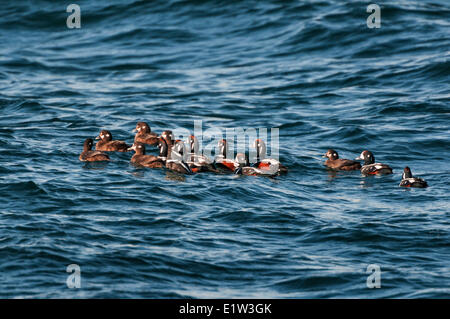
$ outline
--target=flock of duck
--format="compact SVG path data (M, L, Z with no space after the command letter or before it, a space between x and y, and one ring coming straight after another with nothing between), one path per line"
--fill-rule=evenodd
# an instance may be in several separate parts
M135 152L131 159L131 163L138 166L153 168L165 168L181 174L192 174L201 172L230 173L255 176L275 176L280 174L287 173L288 169L276 159L266 158L266 146L264 140L256 139L253 144L256 151L256 160L255 164L250 164L247 155L239 152L234 159L227 158L228 148L227 140L223 139L218 142L219 154L212 160L199 152L199 144L197 138L191 134L188 147L180 140L174 140L172 130L166 130L160 135L152 132L149 125L145 122L138 122L133 132L136 132L134 143L130 146L125 141L114 140L110 131L103 129L97 137L98 141L95 146L95 150L92 150L94 141L90 138L85 139L83 152L79 156L80 161L94 162L99 161L110 161L110 156L104 152ZM324 165L333 170L342 171L360 170L363 176L374 175L393 174L392 168L385 164L375 162L374 155L369 151L365 150L355 160L365 161L363 165L353 160L341 159L335 150L330 149L322 156L327 158ZM413 177L409 167L405 167L399 187L416 187L423 188L428 186L427 182L421 178ZM146 145L159 147L159 155L146 155Z

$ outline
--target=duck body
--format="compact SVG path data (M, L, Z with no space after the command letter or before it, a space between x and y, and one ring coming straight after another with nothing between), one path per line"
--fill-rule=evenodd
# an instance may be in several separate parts
M93 139L89 138L85 140L83 152L80 154L79 159L81 161L88 162L103 161L109 161L110 159L108 155L100 151L93 151L92 149L93 143Z
M183 174L188 174L186 175L194 174L189 165L185 162L183 157L186 152L184 143L180 140L176 140L170 148L166 146L169 151L166 162L166 168L178 173ZM163 144L164 142L167 146L166 139L161 139Z
M325 166L334 170L350 171L355 170L360 170L362 167L360 163L359 162L347 159L341 159L336 151L332 149L329 149L324 155L323 157L327 157L328 158L324 163Z
M220 170L222 172L226 172L231 173L235 171L235 169L239 167L239 166L235 161L230 159L224 158L221 156L217 156L219 157L216 157L214 164L216 168Z
M218 173L219 172L215 165L210 159L203 155L200 155L192 153L188 155L188 159L186 162L189 166L193 172L214 172Z
M253 146L256 150L256 163L252 165L255 168L261 172L265 173L268 175L273 175L273 172L276 172L278 174L283 174L288 172L288 168L280 163L277 159L266 158L267 150L265 142L261 139L256 139L253 144Z
M96 150L101 151L107 151L111 152L114 151L123 152L127 152L130 147L128 144L122 141L114 140L112 140L112 133L106 130L102 130L99 135L95 138L100 140L96 145Z
M367 176L371 175L375 175L392 174L393 172L392 168L389 165L380 163L375 163L375 159L373 155L370 151L366 150L362 152L360 156L355 159L358 160L364 160L364 165L362 165L361 170L362 175Z
M374 164L363 165L361 169L361 173L364 175L375 175L392 174L393 172L392 168L385 164L378 163L374 163Z
M399 185L401 187L407 187L424 188L428 187L428 184L424 179L416 177L413 177L411 171L409 167L404 167L404 172L402 176L402 179Z

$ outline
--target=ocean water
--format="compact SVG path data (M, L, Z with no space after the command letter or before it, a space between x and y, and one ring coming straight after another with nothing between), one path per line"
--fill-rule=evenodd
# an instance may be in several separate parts
M77 1L81 9L81 28L69 29L66 25L68 1L0 1L0 298L450 298L450 211L449 202L450 166L450 3L445 0L377 1L381 9L381 28L368 29L366 8L372 1L97 1ZM133 142L132 128L143 119L156 131L181 129L194 130L194 120L202 121L203 129L258 128L279 128L280 161L289 168L288 174L274 178L208 174L181 177L164 170L140 169L129 165L130 153L113 153L107 165L87 165L78 160L84 139L97 136L101 129L110 129L115 139ZM355 158L365 149L371 150L378 161L391 165L394 175L365 178L358 172L332 173L324 168L322 155L329 148L335 148L343 158ZM403 167L407 165L431 185L426 189L405 189L398 187ZM80 288L67 288L69 264L80 266ZM368 288L368 265L379 267L381 288Z

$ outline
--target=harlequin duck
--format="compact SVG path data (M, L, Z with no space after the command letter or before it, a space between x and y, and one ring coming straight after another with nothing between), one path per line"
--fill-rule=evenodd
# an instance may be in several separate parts
M359 157L356 158L356 160L364 160L364 164L361 169L361 173L366 176L368 175L385 174L392 174L393 170L388 165L379 163L375 163L375 159L373 154L369 151L366 150L361 153Z
M349 171L354 170L360 170L362 165L358 162L352 160L346 159L340 159L338 154L335 150L331 149L330 149L322 156L329 158L325 161L324 165L332 169L337 170Z
M160 137L164 139L166 142L168 147L170 148L174 143L174 139L173 134L171 130L166 130L162 132Z
M266 154L266 146L265 142L261 139L256 139L253 144L253 146L256 150L256 163L252 166L262 170L267 170L271 172L275 170L279 173L287 173L288 169L277 160L268 158L265 158Z
M399 186L404 187L411 187L424 188L429 187L427 183L424 179L415 177L412 176L412 173L409 167L405 167L403 172L402 179L399 185Z
M190 153L188 154L186 162L189 166L193 172L208 172L206 171L215 172L220 172L216 168L213 162L206 156L199 153L199 144L197 138L193 135L189 136L190 149Z
M238 153L235 158L235 162L238 163L238 167L235 169L234 173L239 175L256 176L275 176L279 174L279 168L277 164L273 163L261 169L254 166L250 166L248 158L244 153Z
M235 171L239 166L239 164L233 160L228 158L227 159L228 149L228 145L227 140L223 139L218 142L219 151L219 155L217 155L214 161L215 167L219 169L223 172L227 172L231 173Z
M166 162L166 168L167 168L173 171L184 174L193 174L193 172L190 168L188 164L184 161L184 157L186 153L185 147L184 143L180 140L176 140L168 155Z
M138 142L149 145L156 146L159 144L159 139L157 134L153 132L151 132L150 126L145 122L138 122L135 129L134 128L133 132L137 132L135 136L134 142Z
M96 145L96 150L103 151L110 151L127 152L130 147L130 146L125 143L126 142L116 140L112 140L112 136L111 132L106 130L102 130L99 135L95 138L100 140Z
M100 151L95 151L91 150L93 145L93 141L91 138L87 138L84 143L84 145L83 152L80 154L79 159L81 161L109 161L110 159L108 155Z
M131 163L142 166L152 168L161 168L165 167L165 159L161 158L158 156L149 155L145 155L145 146L144 144L139 142L135 142L129 149L130 150L134 150L135 152L131 159Z

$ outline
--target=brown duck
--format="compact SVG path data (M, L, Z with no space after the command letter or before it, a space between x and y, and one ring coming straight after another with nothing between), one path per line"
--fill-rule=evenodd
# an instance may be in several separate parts
M110 159L108 155L100 151L93 151L92 149L93 143L93 139L89 138L85 140L84 145L83 152L80 154L79 159L81 161L87 161L91 162L96 161L109 161Z
M95 138L100 140L96 145L96 150L103 151L110 151L127 152L130 147L130 146L125 143L126 142L116 140L112 140L112 135L110 131L106 130L102 130L99 135Z
M134 149L135 153L131 159L131 163L141 166L152 168L161 168L165 167L165 158L159 157L161 156L147 155L145 153L145 146L144 144L139 142L135 142L129 149L130 151Z
M136 133L134 141L134 142L138 142L149 145L156 146L159 144L159 138L157 134L153 132L151 132L150 126L145 122L138 122L135 129L132 131Z

